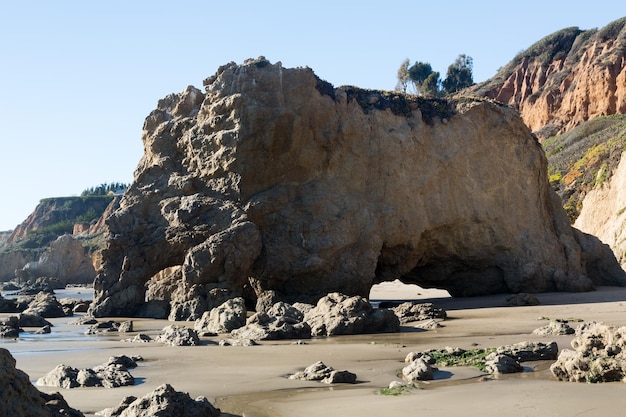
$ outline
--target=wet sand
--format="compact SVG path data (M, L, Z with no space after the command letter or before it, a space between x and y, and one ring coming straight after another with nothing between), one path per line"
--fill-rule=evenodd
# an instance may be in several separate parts
M492 347L529 340L549 342L555 340L561 349L570 347L571 336L543 337L531 335L533 330L547 323L541 317L603 322L619 326L626 326L626 288L604 287L589 293L553 293L536 295L542 305L527 307L505 307L505 295L452 300L445 292L386 282L372 290L372 301L397 300L416 300L433 302L448 311L448 318L439 330L421 331L411 325L403 327L401 333L316 338L297 345L290 341L268 341L252 347L218 347L219 337L202 338L202 345L194 347L171 347L152 342L144 344L123 342L139 332L155 335L170 322L163 320L133 319L135 333L88 336L83 334L86 327L67 324L78 317L53 319L53 333L46 335L25 334L19 341L0 340L0 346L9 349L17 361L17 366L28 374L33 382L61 363L79 368L93 367L104 362L112 355L141 355L145 360L131 371L137 382L134 386L111 389L99 388L62 389L51 387L37 387L46 392L60 391L70 405L90 416L105 408L115 406L127 395L142 396L163 383L170 383L176 390L189 392L192 397L203 395L220 408L225 416L268 417L315 417L379 415L406 416L422 415L437 416L595 416L616 411L626 404L624 383L582 384L555 381L548 369L549 362L526 363L527 372L494 379L481 377L480 372L472 368L440 368L440 378L400 396L383 396L378 392L398 378L406 353L448 346L465 348ZM358 381L355 385L327 385L316 382L288 380L287 376L319 360L336 369L357 373Z

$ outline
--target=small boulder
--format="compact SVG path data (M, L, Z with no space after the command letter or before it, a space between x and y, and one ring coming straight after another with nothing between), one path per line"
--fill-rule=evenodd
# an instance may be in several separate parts
M304 369L305 370L296 373L289 376L289 379L296 380L321 381L328 384L337 383L355 383L357 378L356 374L346 371L338 371L325 365L322 361L318 361Z
M186 327L173 324L172 325L165 327L160 334L156 337L155 341L158 342L173 346L196 346L200 344L200 340L196 331Z
M422 321L438 319L446 320L447 314L444 309L437 307L432 303L405 302L391 309L399 318L401 324L405 324L409 322Z
M540 336L544 336L567 335L572 334L576 331L566 322L562 321L551 321L546 325L541 327L534 330L533 334Z
M436 368L433 368L429 362L423 358L418 358L413 361L402 369L402 373L405 379L411 382L414 381L421 381L430 380L434 379L434 372Z
M540 301L533 295L528 293L520 293L507 297L506 302L507 306L533 306L540 305Z
M513 373L522 372L523 368L519 362L514 358L508 355L504 354L499 354L494 352L488 355L485 359L485 367L488 373L493 373L508 374Z
M200 319L196 320L194 328L199 334L217 334L228 333L245 325L247 312L244 299L241 296L233 299L228 300L219 306L209 311L205 311Z
M176 391L170 384L165 384L158 387L150 393L140 398L128 397L123 400L121 404L114 408L104 410L98 414L110 417L150 417L154 416L165 417L177 417L181 416L190 417L218 417L221 413L219 409L214 407L205 397L199 397L194 400L186 393Z
M41 316L47 318L65 317L67 316L66 312L55 296L51 294L40 292L35 297L29 304L27 309L22 313Z

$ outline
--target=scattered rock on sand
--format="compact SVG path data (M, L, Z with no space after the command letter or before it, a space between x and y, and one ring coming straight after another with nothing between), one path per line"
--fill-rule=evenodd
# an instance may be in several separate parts
M506 299L507 306L531 306L540 305L540 301L533 295L528 293L519 293L511 296Z
M430 320L437 319L446 319L447 315L444 309L437 307L432 303L405 302L390 309L399 317L401 325L409 322Z
M546 360L555 360L558 355L558 344L554 341L547 343L526 341L515 344L502 346L497 348L496 353L510 356L520 362Z
M15 417L84 417L81 412L70 407L64 399L62 395L58 393L53 393L49 394L38 391L32 384L28 375L22 371L16 368L16 362L8 350L0 347L0 415Z
M501 354L494 352L485 357L485 368L487 372L494 374L500 373L501 374L507 374L521 372L523 371L523 368L519 362L514 358L506 354Z
M579 325L575 330L576 337L572 340L571 345L574 350L564 349L560 353L556 362L551 365L550 369L554 376L561 380L575 382L587 382L592 383L603 382L624 381L626 377L626 326L617 328L603 323L592 322Z
M186 393L176 391L170 384L165 384L158 387L150 393L140 398L132 397L127 397L116 407L104 410L96 414L106 417L150 417L154 416L165 417L217 417L221 415L221 411L213 406L206 397L199 397L194 400Z
M22 313L17 316L18 318L19 326L24 327L37 327L52 326L52 324L40 315L34 314Z
M226 301L217 307L203 313L202 317L195 322L194 329L200 334L221 334L230 332L245 325L247 312L244 299L240 296Z
M159 335L155 339L156 342L164 343L173 346L196 346L200 344L200 340L196 331L186 327L173 324L172 325L165 327Z
M97 387L114 388L122 386L134 385L134 379L128 370L137 366L135 359L139 359L139 357L130 357L123 355L121 356L113 356L106 362L93 368L79 369L64 365L58 365L50 372L37 380L37 385L42 386L53 386L67 389L81 387Z
M0 293L0 313L13 313L17 311L16 302L14 299L8 299L4 298Z
M19 326L18 318L15 316L11 316L6 319L0 321L0 338L15 338L19 337L19 333L21 330Z
M143 333L139 333L132 338L125 339L123 340L127 342L140 343L147 343L152 341L152 338L148 335Z
M546 325L541 327L534 330L533 334L541 336L566 335L575 333L575 331L567 322L563 321L551 321Z
M266 312L262 311L256 313L249 318L245 326L231 332L234 339L268 340L305 339L311 338L311 328L305 321L303 323L304 315L300 310L289 304L284 302L277 302L270 308Z
M45 318L50 318L65 317L67 316L66 312L55 296L51 294L39 292L29 304L27 309L23 312L26 314L39 315Z
M96 319L96 323L90 325L85 332L86 335L90 335L103 333L114 332L133 332L133 321L128 321L118 322L110 320L103 322L99 322L98 323Z
M304 321L310 325L312 336L324 336L374 333L397 332L400 327L400 321L393 311L386 309L374 309L366 298L359 296L348 296L338 293L331 293L319 300L316 306L304 315Z
M432 367L429 361L424 358L417 358L410 363L402 369L402 373L405 379L411 382L416 381L421 381L430 380L434 379L434 373L437 368Z
M289 379L296 380L320 381L327 384L338 383L356 383L356 374L346 371L338 371L325 365L322 361L318 361L301 371L289 376Z

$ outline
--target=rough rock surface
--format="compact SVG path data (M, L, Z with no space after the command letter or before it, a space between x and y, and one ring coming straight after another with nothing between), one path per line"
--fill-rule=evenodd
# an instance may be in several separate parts
M337 293L332 293L320 299L315 307L304 314L304 321L311 327L311 336L327 336L372 333L395 332L399 331L400 323L399 319L392 310L384 309L374 309L366 298L358 296L351 297Z
M437 368L433 367L427 359L423 358L417 358L404 367L402 370L403 377L410 382L417 381L421 381L430 380L434 379L434 373Z
M113 356L106 362L93 368L78 369L67 365L58 365L48 373L37 380L37 385L42 386L50 386L59 387L67 389L81 387L97 387L114 388L124 386L134 385L134 378L127 369L137 366L134 358L123 356Z
M247 312L244 299L241 297L226 301L219 306L204 313L202 317L195 322L194 329L200 334L215 334L228 333L245 325Z
M22 281L33 281L39 277L53 277L58 279L65 284L83 284L92 283L96 275L96 273L90 257L81 243L70 235L66 234L59 237L51 243L47 250L42 255L38 261L28 263L21 269L15 270L15 275Z
M305 339L311 338L311 328L309 324L304 321L304 313L294 306L279 301L266 311L260 311L251 316L243 327L237 329L232 331L233 338L238 341L257 340Z
M183 326L173 324L164 328L161 332L154 340L157 342L164 343L171 346L196 346L200 344L200 340L196 331Z
M320 381L327 384L338 383L355 383L357 378L356 374L345 370L341 371L338 371L333 368L326 365L321 361L318 361L303 370L289 376L289 379L297 380Z
M22 313L33 315L38 315L45 318L63 317L67 316L66 312L55 296L51 294L41 292L37 294L29 304L27 309Z
M33 386L28 375L22 371L16 368L16 362L8 350L0 347L0 414L13 417L81 417L84 415L79 411L71 408L59 393L46 394L39 391Z
M414 321L420 321L438 319L446 319L447 315L444 309L435 306L434 304L430 303L405 302L395 307L392 308L393 312L397 315L400 320L400 323L403 324Z
M127 397L123 399L120 405L114 408L104 410L98 414L107 417L150 417L154 416L165 417L217 417L221 415L220 410L216 408L204 397L199 397L194 400L187 393L176 391L170 384L165 384L158 387L153 391L140 398L132 397Z
M546 325L536 329L533 332L533 334L541 336L564 335L572 334L576 331L566 322L562 321L556 321L552 320Z
M185 295L195 287L193 299L199 302L210 287L230 288L253 301L257 295L272 289L283 295L285 301L314 302L330 292L367 296L373 283L394 280L447 289L454 297L505 292L577 291L592 290L597 271L588 271L587 264L612 265L616 259L596 259L585 253L548 181L546 159L537 141L514 110L486 100L460 99L449 102L346 87L334 88L306 68L287 69L262 59L221 66L215 76L205 80L206 93L192 87L162 99L144 123L143 139L145 151L132 184L120 202L120 208L106 220L110 231L101 270L94 283L95 297L91 312L96 316L135 315L146 301L147 284L155 277L157 288L147 299L176 303L168 298L174 287ZM616 284L625 284L625 273L608 277Z
M521 53L489 80L471 88L471 93L489 97L508 104L517 109L528 126L544 138L568 130L584 121L603 115L626 113L626 18L622 18L599 30L581 30L576 27L567 28L548 36Z
M556 362L551 365L550 369L554 376L561 380L576 382L601 382L626 381L626 327L616 327L601 323L592 322L580 325L576 329L576 336L571 343L572 349L563 349L560 353Z

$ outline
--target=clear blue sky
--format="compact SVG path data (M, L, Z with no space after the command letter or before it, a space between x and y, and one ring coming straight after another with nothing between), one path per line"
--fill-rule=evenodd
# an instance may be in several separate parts
M527 1L523 2L485 1L326 1L207 1L114 0L102 1L22 1L4 2L0 8L0 188L0 230L10 230L23 221L43 197L79 195L82 190L105 182L131 182L134 170L142 154L141 132L143 121L161 97L193 85L202 89L202 80L213 74L220 65L263 55L272 62L281 61L285 67L309 66L322 78L337 86L347 84L376 89L394 89L397 68L405 58L429 63L442 74L461 52L474 58L474 81L486 80L521 51L547 35L566 27L599 28L626 15L626 5L616 1Z

